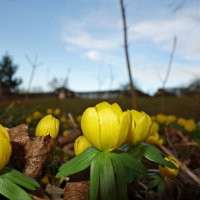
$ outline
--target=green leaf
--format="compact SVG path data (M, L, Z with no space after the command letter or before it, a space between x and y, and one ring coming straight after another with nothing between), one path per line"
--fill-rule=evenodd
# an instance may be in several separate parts
M90 199L98 199L96 198L98 191L99 187L99 183L100 175L101 165L102 153L99 153L93 160L91 164L90 173Z
M144 147L144 157L149 160L157 163L168 167L170 168L177 169L176 167L173 163L166 160L162 157L162 153L163 154L159 149L154 146L147 144L145 144Z
M95 157L99 152L99 151L91 147L80 154L63 165L58 169L60 171L56 174L56 178L61 178L59 177L67 176L73 174L74 174L83 170L89 166Z
M113 164L116 176L118 192L119 194L119 198L117 199L122 200L127 200L127 191L126 174L125 169L123 165L123 164L119 158L116 154L111 154L111 157Z
M135 158L141 160L142 160L144 153L145 146L142 144L140 144L134 147L130 150L130 154Z
M109 200L113 199L113 200L117 199L116 194L116 188L115 177L112 162L110 156L109 158L109 153L105 152L102 152L101 155L101 162L100 179L101 197L102 200Z
M120 153L122 154L117 154L121 160L121 161L125 167L132 169L136 176L140 175L144 175L146 178L148 175L147 170L143 164L142 165L141 161L131 156L130 154L126 153Z
M2 178L0 175L0 194L1 194L7 198L11 200L32 200L32 198L22 189L18 186L12 182L11 181L11 180L4 178L6 177Z
M5 168L1 170L1 172L0 177L4 179L7 179L14 183L24 187L31 190L35 190L37 188L41 186L33 179L16 170L9 168Z

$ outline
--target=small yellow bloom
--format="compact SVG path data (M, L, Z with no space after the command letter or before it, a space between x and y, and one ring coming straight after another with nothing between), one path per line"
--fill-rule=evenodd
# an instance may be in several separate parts
M176 117L175 115L168 115L166 119L166 123L169 124L171 124L175 122L177 118Z
M59 108L56 108L54 111L54 115L58 115L56 116L60 115L61 111Z
M52 108L48 108L46 112L48 114L53 114L53 109Z
M158 132L155 132L155 133L147 138L147 143L153 145L158 146L159 145L163 145L164 142L163 139L160 138Z
M40 180L42 184L48 184L49 183L49 179L47 175L45 175L45 176L40 179L42 180Z
M83 134L90 144L94 147L102 151L111 151L117 148L123 144L126 140L127 136L128 135L131 123L131 116L130 111L122 112L122 111L118 104L114 103L112 105L106 102L103 102L98 104L94 107L90 107L86 109L82 116L81 121L81 125L83 133Z
M63 130L63 136L67 136L69 132L69 130L65 130L64 132Z
M196 128L196 124L194 120L193 119L189 119L188 121L187 119L184 125L184 127L187 132L191 132L195 130Z
M154 134L159 132L159 124L157 122L153 121L150 127L149 136L154 135Z
M60 117L60 122L64 123L68 120L67 119L65 116L61 116L63 117Z
M82 115L79 115L79 117L78 115L76 119L79 124L81 121L81 119Z
M39 111L35 111L33 114L33 118L35 119L39 119L43 116L42 115Z
M49 135L53 138L56 138L58 134L59 128L59 120L54 117L51 115L47 115L41 119L38 124L36 128L36 136L45 136Z
M0 169L2 169L8 162L10 158L12 149L11 148L10 140L9 139L9 135L5 128L0 124Z
M79 136L76 140L74 144L74 151L76 155L80 154L81 153L89 147L92 145L88 142L88 140L83 136Z
M30 124L31 123L33 118L31 117L33 116L28 116L28 118L27 116L25 120L27 124Z
M178 169L173 169L168 167L159 165L159 170L161 175L164 176L171 178L173 178L177 176L179 172L179 164L178 160L174 157L172 156L167 156L169 157L165 157L164 159L173 163L177 168Z
M184 126L186 122L186 119L182 118L179 118L177 122L180 126Z
M136 145L142 142L146 141L146 140L149 135L150 127L152 122L150 116L148 115L144 112L140 112L135 110L131 110L132 122L132 123L129 135L128 134L127 142L131 144L132 145Z
M156 117L156 121L161 124L162 124L166 123L167 119L167 116L162 114L157 114Z

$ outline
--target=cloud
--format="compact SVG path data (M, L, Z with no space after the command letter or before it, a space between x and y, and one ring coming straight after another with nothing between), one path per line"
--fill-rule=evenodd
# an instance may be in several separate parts
M67 22L64 29L62 33L62 37L64 41L68 46L72 46L76 48L86 49L89 50L93 49L98 50L108 50L113 49L119 47L120 43L121 43L121 39L118 35L118 31L114 29L118 29L118 25L115 26L107 20L108 21L103 20L104 22L105 23L101 23L102 19L92 19L85 18L87 19L80 21L82 22L73 21Z
M86 53L86 57L90 59L91 60L100 60L101 59L101 55L100 52L93 50L91 50Z
M177 48L177 53L182 56L185 56L185 58L193 60L198 59L200 59L199 55L200 45L196 45L200 43L199 33L200 35L200 28L199 24L195 23L194 19L188 17L184 15L178 15L170 18L162 19L145 20L141 21L130 27L130 32L131 40L133 40L137 41L146 39L147 40L155 44L160 48L166 50L171 51L172 45L172 40L174 35L176 35L178 39ZM192 9L191 12L193 12Z

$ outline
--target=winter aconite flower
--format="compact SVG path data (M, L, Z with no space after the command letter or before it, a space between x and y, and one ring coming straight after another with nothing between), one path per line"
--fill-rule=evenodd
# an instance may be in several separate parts
M193 119L189 119L188 121L187 119L184 125L184 127L187 132L191 132L195 130L196 128L196 124L194 120Z
M52 116L52 115L48 115L44 117L39 121L39 122L36 128L36 136L45 136L49 135L53 138L56 138L58 134L59 128L59 120Z
M74 144L74 151L76 155L80 154L81 153L89 147L92 145L88 142L88 140L83 136L79 136L76 140Z
M147 137L148 139L150 127L152 122L150 116L148 115L144 112L140 112L135 110L131 110L132 122L131 128L130 132L128 136L128 143L134 146L142 142L146 141Z
M149 144L154 145L162 145L164 142L162 138L160 138L158 131L159 133L159 126L157 122L152 122L149 133L149 137L148 137L146 142Z
M156 121L161 124L165 124L167 120L167 116L163 114L157 114L156 117Z
M9 138L9 134L8 133L2 125L0 125L0 169L2 169L8 162L10 158L11 154L11 146Z
M173 163L177 168L178 169L173 169L165 166L161 166L160 164L159 168L160 174L165 177L172 178L176 177L178 175L179 171L179 163L178 161L175 157L171 156L167 156L169 157L165 157L164 159Z
M81 125L83 133L83 134L90 144L97 149L101 150L102 151L111 151L117 148L123 144L126 140L127 136L129 132L131 121L131 116L130 111L122 112L122 111L118 104L114 103L112 105L106 102L103 102L98 104L94 107L90 107L86 109L82 116L81 121Z

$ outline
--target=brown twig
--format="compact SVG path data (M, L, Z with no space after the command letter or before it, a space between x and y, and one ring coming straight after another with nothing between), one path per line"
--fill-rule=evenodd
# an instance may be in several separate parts
M199 185L200 185L200 178L195 175L186 165L176 158L178 161L180 165L180 169L190 177L193 181ZM174 156L167 148L162 145L159 145L160 149L162 149L167 155Z
M136 108L136 97L135 90L134 86L133 81L131 70L129 55L128 48L128 39L127 30L126 15L125 11L124 0L120 0L121 11L123 23L123 27L124 41L124 47L126 59L127 66L129 78L130 84L130 93L131 91L132 104L133 108Z

